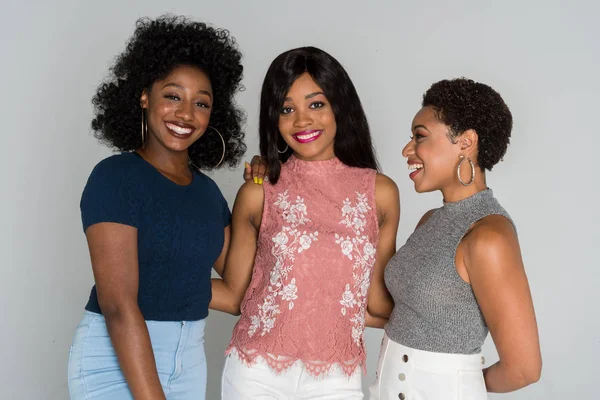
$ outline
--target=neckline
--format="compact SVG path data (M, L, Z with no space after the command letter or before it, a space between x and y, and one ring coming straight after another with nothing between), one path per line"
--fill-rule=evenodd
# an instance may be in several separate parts
M487 200L493 198L493 192L491 188L487 188L472 195L464 199L453 202L443 202L443 209L451 211L456 210L468 208L474 204L483 200Z
M189 183L185 185L179 184L166 176L162 173L153 165L138 153L135 150L129 153L133 154L152 170L157 174L163 179L167 181L176 187L181 188L188 188L192 186L196 180L196 173L197 173L194 169L190 168L192 174L192 178Z
M308 161L302 160L292 154L285 164L288 167L294 172L306 174L321 174L334 172L342 169L346 166L336 157L327 160L313 161Z

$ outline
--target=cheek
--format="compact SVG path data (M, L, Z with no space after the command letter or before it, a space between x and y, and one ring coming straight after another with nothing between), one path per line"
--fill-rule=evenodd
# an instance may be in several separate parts
M289 133L290 132L291 122L289 119L285 118L280 118L278 123L278 127L279 131L282 135L285 135Z
M210 121L211 115L211 109L201 109L196 112L196 119L203 125L208 125Z
M328 113L322 118L321 125L325 127L328 131L330 135L335 135L337 130L337 125L333 113Z
M166 102L164 102L158 101L151 109L152 114L156 118L161 119L165 116L171 113L172 105Z

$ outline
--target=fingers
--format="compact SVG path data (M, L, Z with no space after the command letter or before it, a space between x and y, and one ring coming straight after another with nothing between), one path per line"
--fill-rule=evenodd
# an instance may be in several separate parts
M244 162L244 168L243 177L244 181L248 181L252 179L253 179L252 174L252 170L251 166L248 162Z
M262 159L260 156L256 155L252 158L251 165L251 172L252 178L256 184L263 184L264 179L267 173L266 163Z
M252 159L250 163L246 162L244 164L244 170L243 177L245 181L253 180L257 184L263 184L264 180L268 179L268 170L266 162L259 156L255 155Z

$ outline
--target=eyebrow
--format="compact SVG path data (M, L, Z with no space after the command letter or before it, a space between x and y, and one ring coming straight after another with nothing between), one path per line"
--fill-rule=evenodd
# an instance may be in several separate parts
M324 95L324 93L320 91L316 92L314 92L305 96L305 97L303 98L308 99L315 97L319 95ZM286 101L293 101L290 97L286 97L285 100Z
M186 89L182 86L178 84L174 83L169 83L163 86L163 89L169 87L174 87L181 90L185 90ZM201 88L198 92L199 94L203 94L208 96L208 97L212 98L212 96L210 92L206 90L202 89Z
M414 125L412 129L413 131L419 128L425 129L425 130L429 132L429 130L423 125Z

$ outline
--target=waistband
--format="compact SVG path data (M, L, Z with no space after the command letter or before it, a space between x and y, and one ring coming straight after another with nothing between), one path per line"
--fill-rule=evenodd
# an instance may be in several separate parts
M385 333L382 344L382 353L384 353L387 360L392 360L397 363L412 363L415 367L419 367L430 370L443 371L470 370L481 370L485 362L485 358L480 354L461 354L439 353L420 350L408 347L393 341Z

